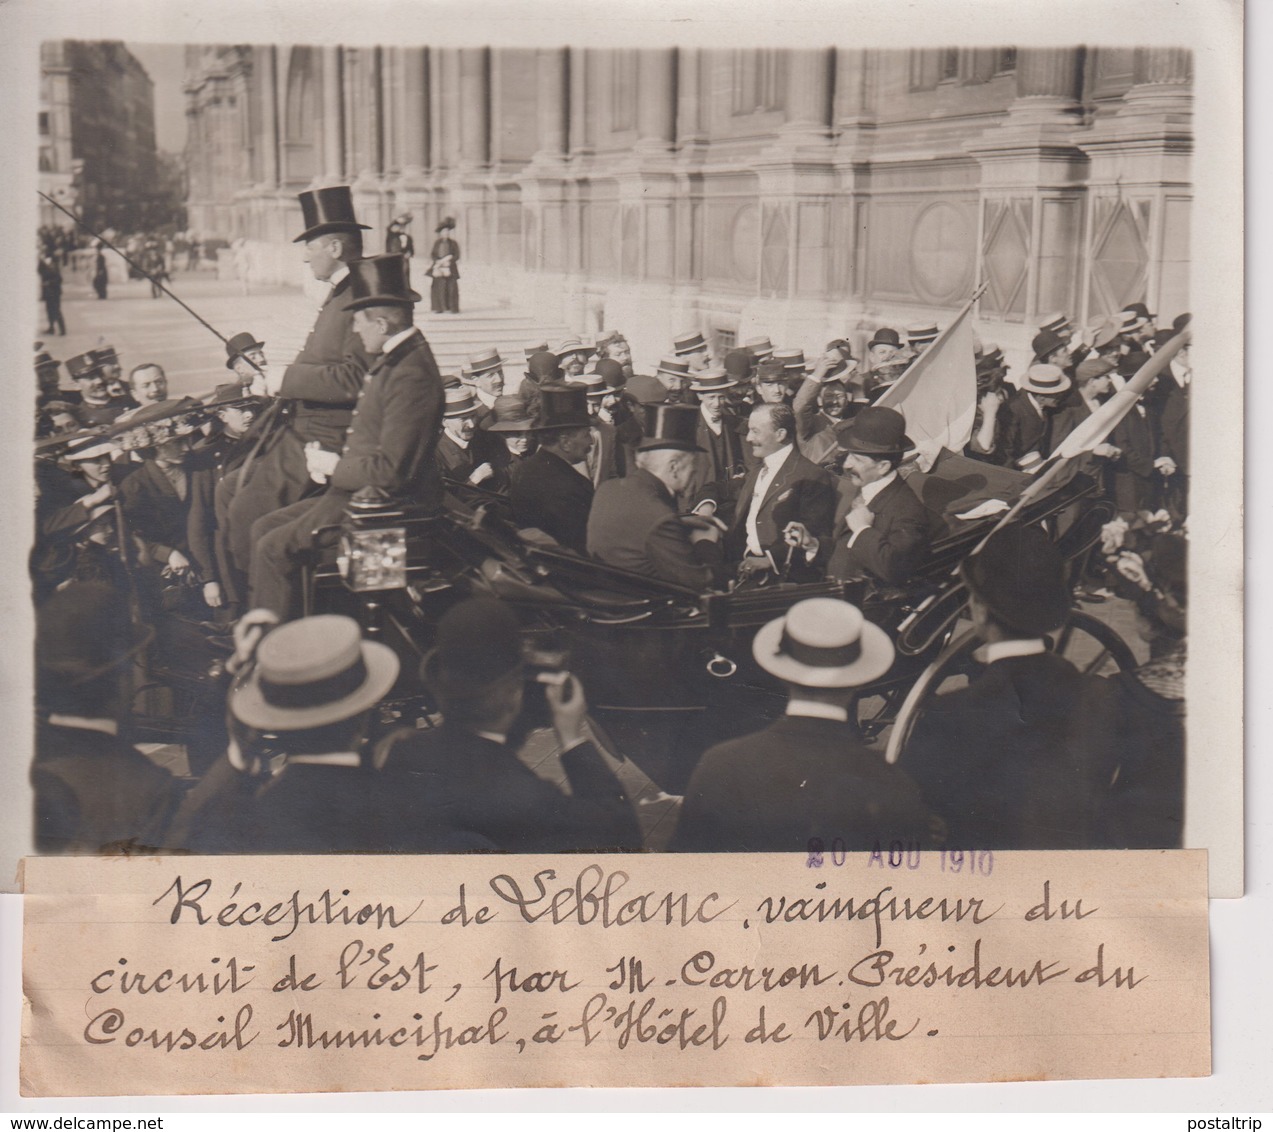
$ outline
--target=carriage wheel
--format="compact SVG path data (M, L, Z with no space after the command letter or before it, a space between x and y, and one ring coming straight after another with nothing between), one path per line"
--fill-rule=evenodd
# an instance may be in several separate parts
M973 664L972 655L981 642L973 630L969 629L955 637L924 671L910 690L898 713L886 750L886 762L896 763L928 701L931 697L956 687L955 681L966 679ZM1085 675L1109 675L1118 671L1134 669L1139 665L1132 650L1117 632L1102 621L1082 611L1073 610L1063 628L1053 638L1053 651L1071 661Z

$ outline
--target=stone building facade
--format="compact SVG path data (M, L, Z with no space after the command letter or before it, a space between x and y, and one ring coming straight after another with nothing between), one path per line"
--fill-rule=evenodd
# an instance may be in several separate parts
M584 334L615 325L629 331L640 362L662 353L674 332L697 323L722 348L758 332L807 349L844 334L860 342L876 325L949 318L983 280L979 332L1020 356L1042 315L1060 309L1089 321L1141 299L1168 319L1188 307L1192 58L1187 49L572 49L224 46L189 49L187 85L191 226L208 234L247 238L264 278L297 278L298 190L349 182L374 253L392 216L412 212L417 249L426 252L439 217L455 216L465 276Z
M153 82L141 64L121 42L88 42L67 40L42 43L39 129L39 189L77 211L91 228L135 231L148 223L150 205L156 193L156 151ZM67 226L74 222L45 201L40 202L40 223Z

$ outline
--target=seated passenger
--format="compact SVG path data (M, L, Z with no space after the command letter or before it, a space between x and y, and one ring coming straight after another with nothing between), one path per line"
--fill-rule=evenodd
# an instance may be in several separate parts
M585 389L579 385L549 384L540 387L535 429L538 449L515 467L511 478L510 499L514 523L520 528L535 528L550 536L559 543L582 554L586 546L588 517L593 498L593 485L587 474L586 460L592 446L591 422L588 414Z

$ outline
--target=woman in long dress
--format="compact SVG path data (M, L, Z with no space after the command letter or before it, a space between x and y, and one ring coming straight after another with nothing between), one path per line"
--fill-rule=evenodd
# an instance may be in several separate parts
M431 292L432 313L459 313L458 282L459 278L458 261L460 254L459 244L449 235L455 228L454 218L446 217L436 229L437 237L431 251L431 263L428 273L432 277Z

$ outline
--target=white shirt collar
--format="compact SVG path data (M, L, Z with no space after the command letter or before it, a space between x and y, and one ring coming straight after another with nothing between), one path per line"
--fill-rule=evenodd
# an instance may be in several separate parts
M868 504L888 486L897 479L897 472L895 468L881 479L872 482L863 486L860 492L863 502Z
M100 732L110 735L118 735L118 723L114 719L81 717L55 713L49 713L48 722L53 725L80 729Z
M466 450L470 445L471 441L463 439L449 430L444 428L445 435L462 450Z
M386 340L382 347L381 354L389 354L396 346L402 343L414 333L416 328L412 326L395 334Z
M1042 637L1032 639L1018 639L994 642L982 645L974 653L975 658L985 664L1012 657L1022 657L1040 654L1046 651L1046 645Z
M345 277L349 275L350 270L347 264L341 262L333 271L328 280L329 284L333 288L339 284Z
M480 387L474 384L472 388L478 399L486 408L493 408L496 397Z
M763 462L767 471L767 475L770 479L786 460L793 450L793 445L789 444L765 457Z
M700 413L705 424L713 434L717 436L721 435L722 429L722 421L714 421L708 417L705 406L700 406Z
M810 701L794 697L789 700L786 710L786 715L791 716L824 719L847 722L848 718L847 708L822 702Z

